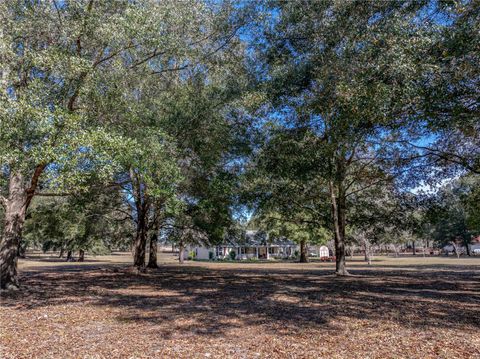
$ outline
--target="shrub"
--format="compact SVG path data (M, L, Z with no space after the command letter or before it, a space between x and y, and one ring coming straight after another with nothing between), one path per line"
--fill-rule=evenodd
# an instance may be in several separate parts
M231 260L235 260L236 258L236 251L232 250L229 252L229 255Z

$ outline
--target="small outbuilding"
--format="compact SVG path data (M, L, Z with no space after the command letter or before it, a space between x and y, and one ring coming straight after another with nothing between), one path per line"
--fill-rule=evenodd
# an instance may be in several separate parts
M329 247L323 246L322 245L319 249L319 256L322 260L322 258L326 258L330 257L330 252L328 248Z

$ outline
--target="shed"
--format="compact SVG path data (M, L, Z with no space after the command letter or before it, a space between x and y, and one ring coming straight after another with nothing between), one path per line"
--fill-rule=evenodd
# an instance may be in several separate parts
M329 251L328 247L324 246L321 246L319 249L319 257L322 258L329 257Z

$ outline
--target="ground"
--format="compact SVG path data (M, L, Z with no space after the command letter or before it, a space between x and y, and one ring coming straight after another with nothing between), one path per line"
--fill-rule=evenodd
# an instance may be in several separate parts
M334 263L219 263L191 262L181 266L175 263L171 254L165 252L159 257L160 268L138 275L129 269L130 256L126 254L89 258L84 264L60 262L54 258L33 256L20 262L22 291L2 294L0 322L0 358L12 358L276 358L480 358L480 257L462 259L433 257L379 258L369 267L358 258L348 263L352 277L340 278L333 275Z

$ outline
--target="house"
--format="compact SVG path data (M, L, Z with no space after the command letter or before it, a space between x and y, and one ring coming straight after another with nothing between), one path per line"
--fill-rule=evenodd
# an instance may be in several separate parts
M240 236L236 238L228 237L219 245L207 247L205 246L195 246L190 248L190 251L193 251L196 259L206 260L207 259L222 259L231 258L231 252L235 252L235 259L245 260L246 259L262 259L285 258L293 257L298 249L298 244L285 238L270 238L265 232L252 230L247 230Z

